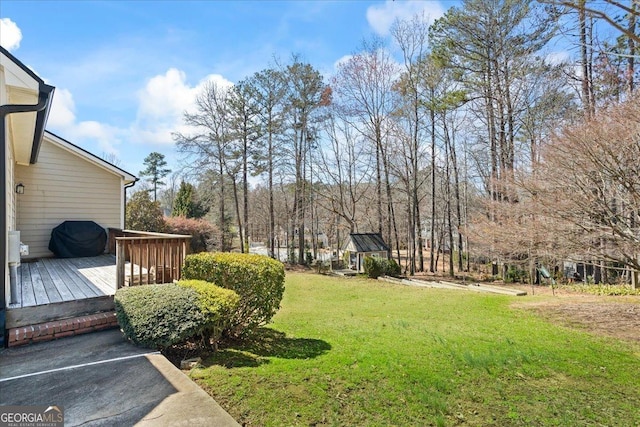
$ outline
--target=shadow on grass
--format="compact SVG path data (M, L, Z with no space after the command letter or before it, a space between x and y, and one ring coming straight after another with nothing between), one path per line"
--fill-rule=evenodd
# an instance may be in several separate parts
M331 345L323 340L304 338L288 338L285 333L268 328L259 328L250 336L241 341L229 341L223 344L222 348L207 358L205 366L218 365L229 368L242 367L256 367L269 362L269 357L288 359L305 359L314 358L323 354L331 349Z

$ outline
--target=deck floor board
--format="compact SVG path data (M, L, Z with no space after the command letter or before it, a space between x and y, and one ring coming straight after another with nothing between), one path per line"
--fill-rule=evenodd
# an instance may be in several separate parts
M51 262L51 260L47 259L39 260L47 271L50 277L62 300L63 301L71 301L75 299L75 297L67 285L66 281L61 278L59 269L56 264Z
M63 300L60 293L57 288L52 279L49 271L44 264L40 261L32 264L31 268L35 268L37 269L43 284L46 294L46 298L48 299L48 303L60 302Z
M65 263L60 260L56 260L55 264L50 265L52 266L55 265L60 277L64 282L74 296L74 299L82 299L94 296L96 296L91 290L86 287L80 278L70 272Z
M31 276L29 269L23 267L18 269L18 277L20 278L21 284L20 288L21 290L21 294L18 299L18 302L28 306L36 305L36 303Z
M69 259L60 259L59 261L60 265L64 266L67 272L72 279L76 283L81 286L88 298L96 296L100 296L104 294L99 288L81 273L79 271L77 266Z
M99 263L91 258L76 258L69 260L71 264L75 266L80 274L83 276L103 293L107 293L114 283L115 277L115 267L113 270L113 274L108 274L111 265L106 265L103 263Z
M32 262L23 262L18 268L18 278L19 282L17 303L9 306L11 308L29 307L54 303L77 300L115 294L116 282L115 256L106 254L96 257L58 259L52 258L39 260Z
M46 290L38 269L28 265L29 270L31 274L31 279L33 287L35 297L36 305L48 304L49 300L47 295Z

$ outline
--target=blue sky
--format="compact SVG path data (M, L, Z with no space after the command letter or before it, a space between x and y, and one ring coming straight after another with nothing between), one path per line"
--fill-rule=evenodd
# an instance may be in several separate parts
M355 51L363 39L375 35L388 37L388 30L395 18L407 18L422 11L432 18L438 18L453 2L423 1L85 1L44 1L2 0L0 11L0 43L57 90L47 129L98 155L111 154L118 156L123 168L136 175L141 170L144 157L152 151L164 153L172 168L177 170L179 158L171 139L171 132L180 130L182 113L192 105L195 96L207 80L235 82L273 64L273 57L287 61L293 52L298 54L328 77L333 73L336 62Z

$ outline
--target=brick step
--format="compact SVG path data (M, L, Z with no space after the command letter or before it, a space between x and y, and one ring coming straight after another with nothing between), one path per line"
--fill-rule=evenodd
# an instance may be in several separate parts
M32 325L13 328L8 330L8 346L11 347L44 341L48 341L69 336L77 335L101 330L118 327L117 319L114 311L106 312L53 321Z

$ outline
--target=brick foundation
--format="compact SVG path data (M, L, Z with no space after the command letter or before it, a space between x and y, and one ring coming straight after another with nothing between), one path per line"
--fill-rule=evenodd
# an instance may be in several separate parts
M12 347L32 343L52 340L69 336L77 335L111 328L118 327L117 319L114 312L101 313L61 320L23 327L9 329L8 347Z

